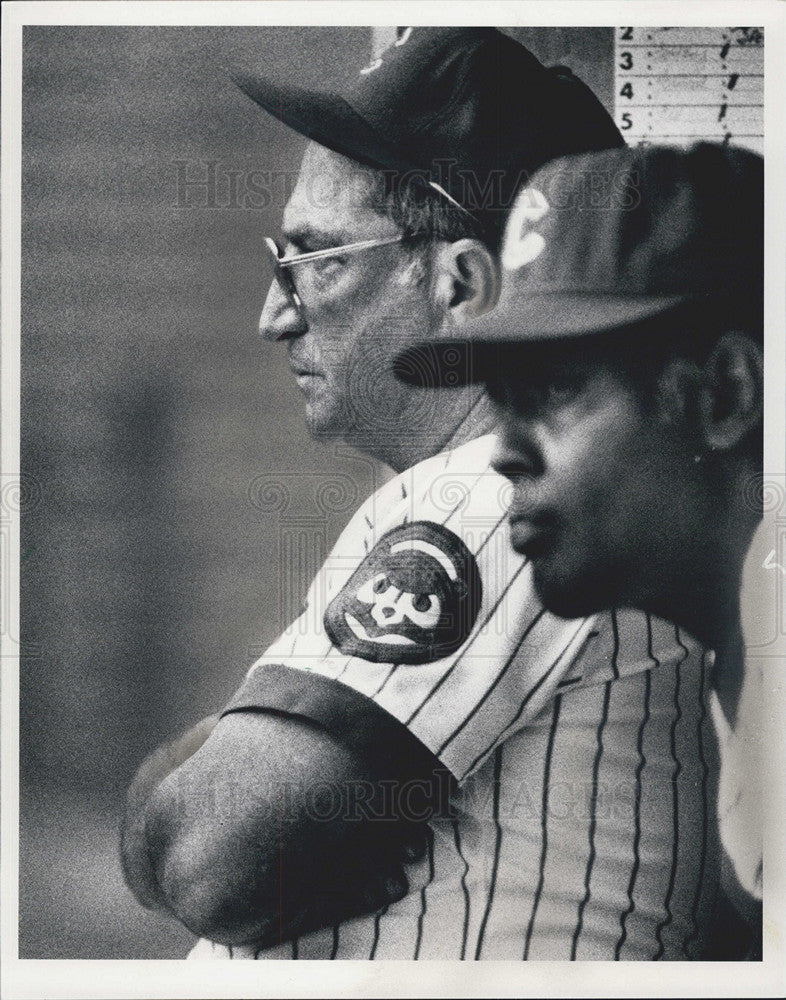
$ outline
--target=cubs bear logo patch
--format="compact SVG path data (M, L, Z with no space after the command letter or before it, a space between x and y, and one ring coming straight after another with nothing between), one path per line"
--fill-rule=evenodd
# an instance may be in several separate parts
M458 649L467 639L478 616L483 586L474 556L458 536L439 524L423 521L399 526L386 533L368 554L326 609L324 623L329 637L341 652L375 662L414 664L430 662L446 656Z

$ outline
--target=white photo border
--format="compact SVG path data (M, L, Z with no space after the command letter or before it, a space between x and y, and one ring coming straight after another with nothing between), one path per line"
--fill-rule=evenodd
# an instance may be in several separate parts
M786 968L784 964L786 823L783 773L786 724L781 683L776 693L782 697L766 728L771 753L764 778L771 794L765 836L764 955L762 963L669 963L658 966L618 963L298 962L102 961L20 960L18 956L18 795L19 675L13 647L2 635L2 980L0 994L6 1000L25 998L173 998L426 996L430 997L507 996L779 996L786 992ZM786 245L786 145L782 139L786 114L786 5L775 0L712 0L542 2L509 0L499 2L399 0L395 8L380 2L181 2L8 2L3 4L2 52L2 476L18 476L20 455L21 105L22 30L24 25L386 25L393 17L400 23L553 26L660 25L762 24L765 30L766 328L765 472L768 477L784 476L784 374L786 367L784 252ZM18 636L18 576L11 579L11 630Z

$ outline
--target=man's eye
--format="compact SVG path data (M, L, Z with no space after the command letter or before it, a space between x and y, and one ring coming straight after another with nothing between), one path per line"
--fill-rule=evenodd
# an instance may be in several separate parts
M344 262L343 258L333 258L331 257L311 262L312 273L318 285L325 284L334 280L338 277L342 270Z
M535 371L530 377L514 381L498 377L486 382L487 390L494 404L503 412L513 411L522 414L540 414L552 408L564 405L572 401L581 391L586 379L583 373L576 371Z
M340 257L327 257L313 262L314 266L318 273L326 273L332 270L340 268L344 263L344 258Z
M544 394L550 402L555 403L567 402L574 397L581 387L581 380L579 377L570 375L561 375L551 379L544 388Z

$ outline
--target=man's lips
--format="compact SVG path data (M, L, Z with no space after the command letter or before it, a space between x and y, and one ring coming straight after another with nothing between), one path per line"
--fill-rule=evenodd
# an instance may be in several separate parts
M513 548L533 561L545 554L553 542L554 536L553 528L530 517L517 517L514 515L510 517L510 538Z
M293 364L291 367L297 385L302 389L314 383L315 381L324 379L324 374L315 369L308 367L301 367Z
M290 368L296 378L307 377L324 377L324 373L319 370L314 363L312 358L305 356L300 356L292 351L288 358Z
M308 376L317 377L321 377L322 373L312 366L305 364L301 364L291 361L290 366L295 377Z

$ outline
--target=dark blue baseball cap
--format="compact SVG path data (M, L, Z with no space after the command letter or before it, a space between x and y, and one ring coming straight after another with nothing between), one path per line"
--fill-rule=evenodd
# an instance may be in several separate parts
M763 326L764 193L762 156L746 149L701 142L688 149L660 146L617 149L555 160L538 171L518 195L506 226L501 255L502 289L497 307L462 328L450 330L450 338L416 345L399 355L395 369L402 381L423 385L456 385L483 380L490 364L504 363L504 347L623 331L634 349L637 338L658 336L674 321L688 319L692 327L734 328L761 339Z
M397 41L361 71L346 93L317 92L255 76L233 73L233 80L252 100L297 132L357 162L438 189L485 224L501 230L516 191L532 172L553 158L567 154L621 146L624 141L607 111L586 85L564 66L546 67L524 46L493 27L412 27L401 30Z

